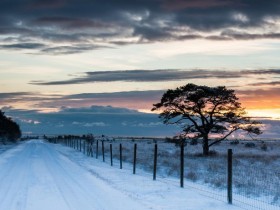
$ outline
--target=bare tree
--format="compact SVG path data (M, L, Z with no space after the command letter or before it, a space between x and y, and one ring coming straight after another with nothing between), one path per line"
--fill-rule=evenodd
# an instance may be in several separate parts
M209 155L209 148L213 145L225 139L235 131L242 130L249 134L254 134L258 135L262 133L259 127L261 123L256 121L251 120L251 118L246 116L245 109L241 107L241 104L235 94L234 90L228 89L224 86L212 87L204 86L200 86L193 84L187 84L187 85L179 87L173 90L169 89L162 97L161 102L153 105L152 111L160 110L160 118L162 118L165 124L173 124L180 125L183 129L179 136L184 138L203 139L203 155ZM209 137L213 137L214 141L209 142Z

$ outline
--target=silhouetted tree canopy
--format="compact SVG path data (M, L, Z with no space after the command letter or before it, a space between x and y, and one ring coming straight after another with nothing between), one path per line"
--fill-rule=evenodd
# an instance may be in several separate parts
M225 139L235 131L242 130L249 134L254 134L258 135L262 133L259 128L260 122L254 121L249 117L246 116L245 110L238 101L239 100L236 96L234 90L228 89L224 86L212 87L204 86L200 86L193 84L187 84L187 85L179 87L173 90L169 89L162 97L161 102L153 105L152 111L159 110L160 112L160 118L162 118L165 124L173 124L180 125L183 129L179 136L182 138L203 139L203 155L209 155L209 147ZM210 136L211 137L216 140L209 142Z
M0 110L0 140L4 141L7 140L11 141L15 141L21 137L21 131L19 125L12 120L12 119L5 116L4 114L5 113Z

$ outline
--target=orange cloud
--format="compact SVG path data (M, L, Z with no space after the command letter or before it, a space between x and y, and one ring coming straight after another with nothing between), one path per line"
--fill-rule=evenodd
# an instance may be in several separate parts
M262 109L267 109L267 108L271 109L276 108L280 108L280 96L279 91L280 93L280 88L268 88L270 89L265 89L247 90L243 90L237 91L237 95L238 95L243 106L249 109L257 109L255 108Z

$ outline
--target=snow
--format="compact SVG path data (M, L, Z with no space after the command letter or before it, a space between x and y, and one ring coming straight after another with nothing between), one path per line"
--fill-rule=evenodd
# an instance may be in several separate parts
M32 140L21 144L0 154L0 210L48 210L52 209L57 210L137 210L153 209L158 210L167 210L171 209L178 210L240 210L241 208L237 206L228 204L224 201L217 200L191 188L180 188L177 180L162 178L153 181L151 175L140 171L139 174L133 175L131 170L125 169L121 170L94 158L87 157L80 153L64 146L47 143L42 140Z

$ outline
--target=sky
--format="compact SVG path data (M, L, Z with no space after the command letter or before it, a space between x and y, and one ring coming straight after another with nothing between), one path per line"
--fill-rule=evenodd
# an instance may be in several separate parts
M154 115L149 114L153 104L158 102L165 91L190 83L211 86L223 85L235 90L242 104L251 116L269 119L275 123L280 119L280 66L279 62L280 50L280 0L168 0L105 0L0 0L0 105L6 112L17 119L26 129L41 132L48 116L55 115L57 119L56 126L62 125L66 127L63 113L76 110L72 118L79 109L79 114L87 112L91 114L101 113L112 117L112 109L116 112L125 109L127 113L135 112L140 116L153 116L153 120L136 121L136 125L143 125L149 121L154 129L158 122ZM116 125L110 122L81 119L79 123L85 128L100 129L104 125ZM118 113L119 125L127 121ZM77 122L69 118L69 123L78 126ZM41 126L38 131L33 126Z

